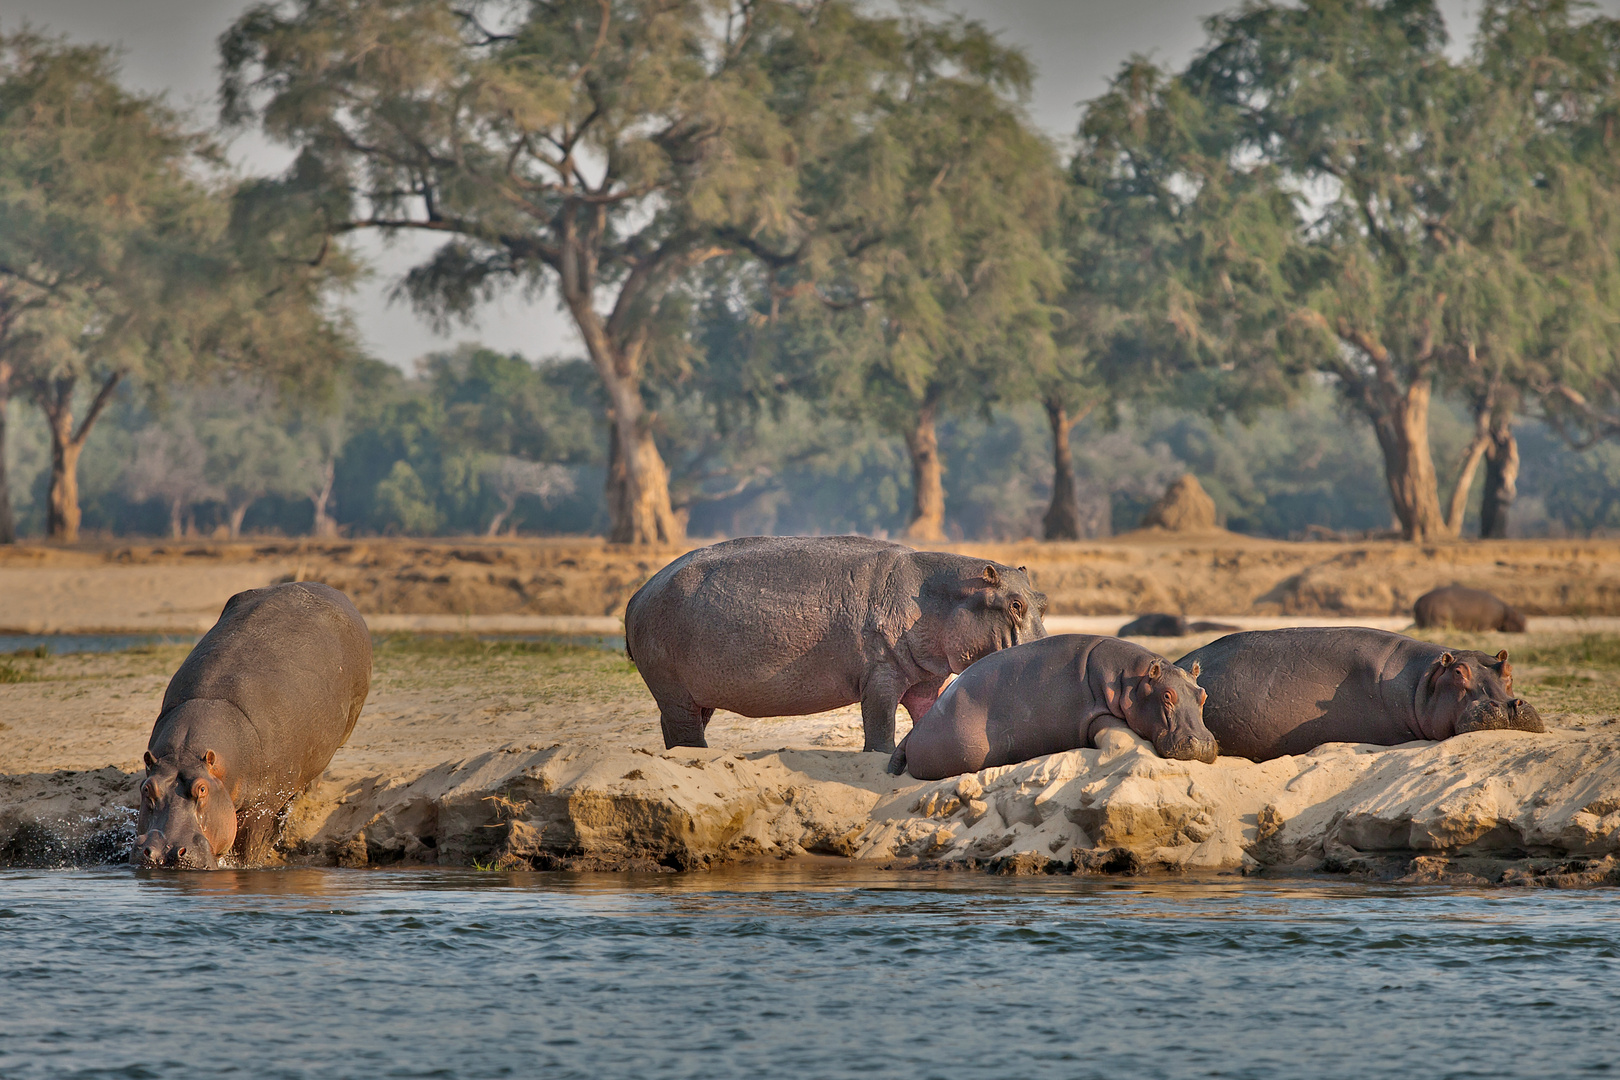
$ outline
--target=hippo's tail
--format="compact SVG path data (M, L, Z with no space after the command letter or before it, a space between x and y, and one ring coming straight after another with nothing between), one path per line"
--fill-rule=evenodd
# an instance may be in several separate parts
M907 763L906 743L910 740L910 733L901 741L893 752L886 768L886 772L891 775L899 776L905 774Z

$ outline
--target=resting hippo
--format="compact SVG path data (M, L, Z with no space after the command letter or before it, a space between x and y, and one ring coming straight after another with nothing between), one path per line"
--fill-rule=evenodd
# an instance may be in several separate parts
M1166 613L1147 613L1120 627L1118 637L1180 637L1192 634L1216 631L1233 631L1241 628L1233 625L1205 621L1189 622L1184 616Z
M1443 647L1377 629L1342 627L1255 631L1228 635L1182 657L1177 663L1202 665L1202 684L1209 693L1202 717L1225 753L1260 761L1305 752L1330 741L1394 745L1415 740L1437 740L1472 731L1506 729L1540 732L1545 730L1534 708L1512 695L1512 671L1505 650L1493 658L1478 651L1449 651Z
M288 583L240 593L228 600L217 623L197 644L171 680L149 742L132 862L140 865L214 869L227 851L241 864L262 861L274 840L278 816L294 796L316 779L351 732L369 691L371 642L361 615L343 594L323 583Z
M1414 605L1414 620L1420 628L1450 628L1469 631L1501 631L1519 633L1526 631L1526 619L1521 613L1490 593L1457 585L1434 589L1418 598Z
M1198 667L1182 670L1141 646L1115 638L1089 635L1057 635L1002 651L976 662L951 684L896 749L887 768L892 775L908 772L918 779L930 780L1088 746L1100 721L1123 719L1134 732L1151 741L1161 757L1214 762L1218 745L1200 718L1205 692L1197 685Z
M706 746L705 727L717 707L753 717L810 714L861 701L866 750L893 750L896 706L903 703L914 718L928 711L946 678L993 651L1045 636L1046 597L1032 588L1026 570L955 554L915 551L900 545L857 536L742 538L691 551L662 569L629 599L625 620L627 649L659 706L665 746Z

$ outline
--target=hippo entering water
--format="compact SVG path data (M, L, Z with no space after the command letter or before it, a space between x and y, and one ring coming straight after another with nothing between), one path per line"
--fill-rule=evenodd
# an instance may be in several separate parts
M1115 638L1086 635L1059 635L987 656L962 673L914 727L892 756L887 771L929 781L1090 745L1098 726L1110 719L1122 720L1166 758L1214 762L1218 745L1200 718L1205 692L1197 685L1198 666L1185 670L1138 645Z
M857 536L742 538L691 551L659 571L629 600L625 620L627 649L658 704L665 746L706 746L705 728L716 708L752 717L811 714L860 701L866 751L893 750L896 708L903 703L915 719L932 706L946 678L987 654L1047 635L1042 620L1048 602L1023 569L949 553L914 551L901 545Z
M317 778L352 731L370 688L371 644L364 622L352 603L337 590L319 583L291 583L240 593L228 600L217 623L197 644L170 682L146 754L135 847L130 858L136 865L213 869L227 852L239 863L261 862L274 842L278 816L295 796Z
M1394 633L1369 628L1339 627L1254 631L1229 635L1181 657L1178 664L1201 664L1207 699L1203 719L1225 753L1260 761L1305 752L1330 741L1392 745L1417 740L1439 740L1474 731L1508 729L1543 733L1545 729L1535 709L1512 694L1512 669L1505 650L1493 657L1478 651L1452 650Z

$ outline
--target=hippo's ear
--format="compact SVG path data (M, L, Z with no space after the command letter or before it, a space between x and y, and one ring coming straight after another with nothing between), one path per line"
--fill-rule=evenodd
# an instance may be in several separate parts
M1449 666L1453 663L1455 658L1451 652L1443 652L1438 662L1441 667L1445 667Z
M1162 663L1157 657L1151 662L1147 671L1144 676L1145 679L1152 681L1158 680L1162 673Z
M1027 576L1027 566L1022 566L1022 565L1016 568L1022 573L1025 573Z
M986 564L982 573L983 578L986 583L993 587L999 585L1000 581L1000 576L996 567L990 564Z
M1508 661L1509 655L1507 650L1503 649L1496 654L1496 659L1501 663L1505 665Z
M1201 674L1201 663L1195 660L1189 673L1192 678L1196 680Z
M214 751L210 749L205 752L204 759L205 766L210 774L215 778L221 780L225 779L219 766L217 756Z
M158 761L149 749L144 754L143 760L146 770L150 773L154 768Z

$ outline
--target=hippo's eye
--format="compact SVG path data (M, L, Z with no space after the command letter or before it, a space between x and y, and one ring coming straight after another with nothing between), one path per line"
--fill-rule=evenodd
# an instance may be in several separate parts
M1011 601L1010 610L1015 617L1021 617L1024 610L1024 606L1022 601L1016 598Z
M195 799L201 799L207 794L207 786L205 781L198 781L194 786L192 790L192 794Z

